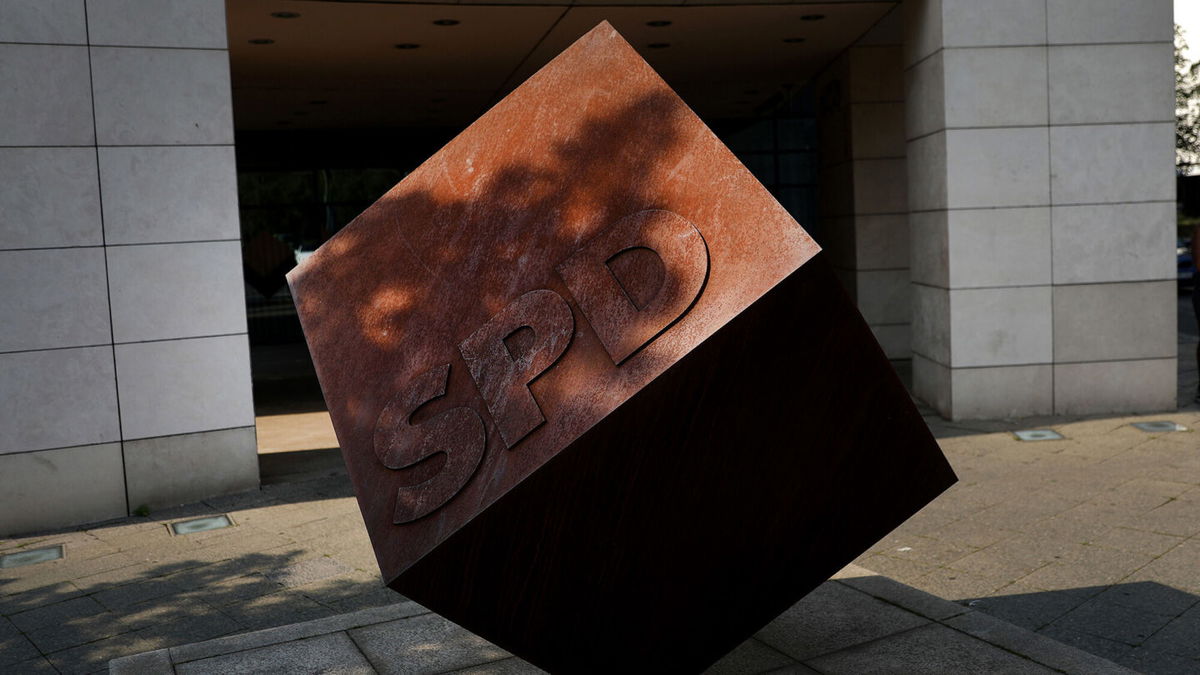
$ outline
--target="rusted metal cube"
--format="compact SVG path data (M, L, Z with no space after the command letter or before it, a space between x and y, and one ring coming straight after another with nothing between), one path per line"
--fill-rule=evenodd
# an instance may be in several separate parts
M555 672L695 672L714 662L953 483L952 472L886 359L809 236L608 24L599 25L522 85L405 179L288 276L379 566L387 585L542 668Z

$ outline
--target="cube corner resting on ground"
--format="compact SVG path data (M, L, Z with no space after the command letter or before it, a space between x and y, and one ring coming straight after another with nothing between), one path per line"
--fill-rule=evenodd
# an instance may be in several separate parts
M388 585L540 667L556 672L697 671L711 664L953 483L954 475L861 317L844 294L815 243L610 25L602 23L549 63L358 217L288 277L379 566Z

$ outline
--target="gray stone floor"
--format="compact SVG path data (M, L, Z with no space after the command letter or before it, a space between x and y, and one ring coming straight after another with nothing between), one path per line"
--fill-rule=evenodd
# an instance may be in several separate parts
M852 565L815 590L713 666L707 675L766 673L994 672L1035 674L1063 672L1091 675L1130 673L1120 666L967 608L921 592ZM341 673L486 673L512 675L544 672L410 601L386 607L364 610L329 618L114 659L110 672L114 675L186 675L217 672L259 672L286 673L331 670ZM642 672L637 663L631 663L620 672Z
M1145 673L1200 673L1200 432L1200 406L1193 401L1200 376L1196 360L1197 326L1188 298L1181 298L1179 316L1179 411L1164 414L1105 418L1042 418L953 424L930 414L925 417L961 482L858 559L858 564L929 593L958 602ZM1011 435L1012 429L1054 428L1067 438L1060 441L1018 442ZM1141 420L1173 420L1193 431L1149 434L1128 425Z
M859 565L914 587L1148 673L1200 673L1200 437L1194 432L1147 434L1128 426L1129 421L1166 419L1200 429L1200 406L1190 403L1197 381L1195 324L1180 302L1180 411L1135 417L1079 419L1053 418L951 424L931 415L926 418L959 476L960 483L860 558ZM264 455L264 486L261 490L75 530L0 540L0 554L52 544L65 544L65 560L0 571L0 673L101 671L112 658L395 603L398 597L380 586L375 562L336 450ZM188 516L230 513L237 527L184 536L171 536L165 524ZM1046 426L1062 431L1067 440L1023 443L1012 438L1011 430Z

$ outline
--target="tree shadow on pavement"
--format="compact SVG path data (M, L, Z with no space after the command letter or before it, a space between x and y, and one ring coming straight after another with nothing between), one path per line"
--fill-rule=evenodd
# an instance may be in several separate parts
M0 543L0 550L15 544L31 547L63 543L67 554L65 560L0 571L0 672L94 672L106 670L108 661L116 657L243 632L294 623L405 600L382 584L348 481L341 478L278 485L155 513L150 517L132 517L84 530L64 531ZM170 521L228 513L236 526L187 535L171 535L166 526Z

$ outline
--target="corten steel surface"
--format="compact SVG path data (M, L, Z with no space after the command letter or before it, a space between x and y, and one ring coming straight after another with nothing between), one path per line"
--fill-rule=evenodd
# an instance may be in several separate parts
M384 580L393 588L551 672L692 671L706 667L953 483L954 476L867 328L845 296L813 241L608 24L599 25L512 93L344 229L288 277Z

